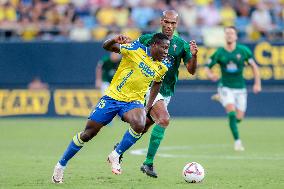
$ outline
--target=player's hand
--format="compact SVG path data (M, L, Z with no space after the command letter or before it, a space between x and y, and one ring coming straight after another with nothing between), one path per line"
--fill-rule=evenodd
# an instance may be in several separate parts
M214 82L218 81L219 79L217 75L213 73L209 76L209 79Z
M119 35L114 38L114 39L116 43L121 44L130 43L131 41L131 39L127 36L123 35Z
M190 50L193 56L196 56L198 52L198 47L195 41L196 40L191 40L190 43Z
M253 92L256 94L260 92L261 92L262 89L260 84L254 84L253 87Z

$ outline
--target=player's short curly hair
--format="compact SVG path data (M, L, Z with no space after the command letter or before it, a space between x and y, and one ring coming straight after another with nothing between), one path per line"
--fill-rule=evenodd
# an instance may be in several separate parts
M151 40L151 44L158 43L159 43L164 40L169 40L168 36L164 35L166 34L161 33L158 33L154 34Z

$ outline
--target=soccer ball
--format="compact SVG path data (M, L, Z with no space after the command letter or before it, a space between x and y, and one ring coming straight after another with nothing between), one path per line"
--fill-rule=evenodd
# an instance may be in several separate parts
M205 174L204 169L199 163L193 162L189 162L191 163L187 163L183 169L182 175L185 181L189 183L197 183L201 182L204 178Z

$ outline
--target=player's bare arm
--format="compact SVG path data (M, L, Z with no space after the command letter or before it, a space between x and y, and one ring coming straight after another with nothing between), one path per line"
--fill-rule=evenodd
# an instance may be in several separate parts
M257 65L253 59L251 59L249 60L251 67L252 65L252 68L254 76L254 80L253 91L256 95L258 93L262 90L261 86L261 82L259 70Z
M120 51L119 43L120 44L130 43L131 41L132 40L128 37L124 35L118 35L113 38L108 40L106 40L103 44L103 48L106 50L113 52L119 53Z
M213 72L210 68L206 67L205 69L207 76L211 81L215 82L219 79L217 75L213 73Z
M96 68L96 80L95 85L97 89L100 89L102 85L102 65L100 64L98 64Z
M156 82L154 81L152 86L150 92L149 100L145 108L146 113L150 110L155 99L160 90L160 89L162 82Z
M186 67L189 73L193 75L195 74L197 66L197 59L198 47L195 41L196 40L191 40L190 43L190 50L192 54L192 58L189 61L187 65L186 63Z

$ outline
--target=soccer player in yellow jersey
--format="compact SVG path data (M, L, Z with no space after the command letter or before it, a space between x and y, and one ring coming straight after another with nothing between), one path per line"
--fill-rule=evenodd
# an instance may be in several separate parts
M143 46L138 40L131 43L129 38L123 35L119 35L111 39L104 42L103 47L107 50L122 54L122 59L114 77L109 87L106 91L106 95L102 97L97 105L90 115L85 130L75 135L61 158L54 168L54 172L52 178L52 182L57 183L63 183L63 173L68 161L82 148L85 142L87 142L97 135L101 128L111 122L112 119L118 114L122 119L124 121L130 124L130 128L126 132L123 137L123 138L114 151L109 154L108 160L111 165L112 172L116 174L121 174L121 168L119 160L119 156L132 146L141 136L142 131L144 130L146 119L146 113L150 108L159 91L162 80L168 69L168 62L162 60L167 56L170 41L167 36L161 33L158 33L153 36L150 47ZM152 83L149 102L144 109L144 97L151 83Z

